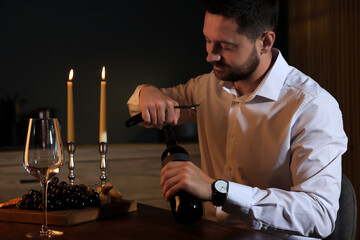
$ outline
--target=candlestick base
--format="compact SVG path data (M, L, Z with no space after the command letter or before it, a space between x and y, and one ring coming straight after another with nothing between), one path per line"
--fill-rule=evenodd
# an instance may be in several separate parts
M100 175L101 184L103 187L106 183L106 178L107 180L106 173L106 159L107 147L107 143L105 142L100 142L99 145L99 150L101 158L100 171L101 169L101 177Z
M69 155L69 163L68 167L69 169L69 173L68 177L69 179L69 183L70 185L74 185L75 176L74 172L75 166L74 160L75 144L74 142L68 142L68 150L67 148Z

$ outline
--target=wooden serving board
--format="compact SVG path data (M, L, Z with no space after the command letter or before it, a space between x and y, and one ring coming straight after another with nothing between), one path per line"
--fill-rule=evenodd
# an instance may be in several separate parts
M105 204L98 208L87 208L79 210L77 209L73 209L61 211L54 211L48 212L48 224L51 225L69 226L91 221L102 218L117 215L119 214L137 211L137 202L133 200L122 200L117 203ZM25 210L19 209L15 207L7 208L0 209L0 221L14 222L31 223L35 223L42 224L43 220L43 214L41 211L29 210Z

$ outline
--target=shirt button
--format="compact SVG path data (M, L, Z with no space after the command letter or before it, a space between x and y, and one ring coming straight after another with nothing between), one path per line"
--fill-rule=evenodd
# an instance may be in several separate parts
M232 171L232 167L228 166L226 169L228 170L226 171Z
M230 132L229 135L230 138L233 138L234 137L234 133L232 132Z

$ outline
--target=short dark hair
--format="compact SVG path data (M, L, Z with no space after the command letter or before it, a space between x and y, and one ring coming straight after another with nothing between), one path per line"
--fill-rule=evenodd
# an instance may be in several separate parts
M279 10L279 6L278 0L204 0L204 6L206 11L210 13L215 14L221 15L225 17L234 18L239 27L238 32L247 36L250 40L254 41L266 31L268 30L275 31L278 19Z

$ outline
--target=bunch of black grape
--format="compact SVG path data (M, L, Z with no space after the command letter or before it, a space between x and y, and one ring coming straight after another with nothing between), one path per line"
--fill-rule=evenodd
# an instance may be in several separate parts
M55 177L48 183L47 200L47 210L50 211L58 210L77 209L82 209L86 207L99 207L101 203L100 201L99 194L93 189L89 189L86 185L82 184L78 185L69 185L64 181L59 183L59 179ZM35 190L31 190L27 194L22 195L22 200L18 202L17 207L21 209L43 210L42 201L42 192Z

